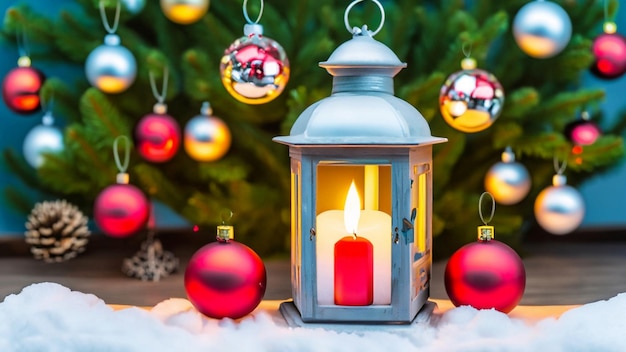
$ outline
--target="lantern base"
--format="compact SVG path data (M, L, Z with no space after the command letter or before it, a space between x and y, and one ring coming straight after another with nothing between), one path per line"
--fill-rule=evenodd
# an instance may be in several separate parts
M288 301L280 304L279 310L288 326L290 327L313 328L321 328L341 332L346 332L350 333L368 331L403 331L408 329L412 329L414 325L421 324L428 324L431 316L436 307L436 303L430 301L426 301L412 322L408 324L388 323L356 322L344 323L346 322L339 323L331 321L327 322L320 322L308 323L303 321L299 312L293 301Z

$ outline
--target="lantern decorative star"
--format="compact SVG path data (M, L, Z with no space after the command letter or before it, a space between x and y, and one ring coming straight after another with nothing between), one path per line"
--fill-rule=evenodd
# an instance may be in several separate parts
M292 251L291 266L293 302L282 303L280 310L290 325L318 322L410 323L427 301L431 261L432 177L432 144L446 142L445 138L433 137L425 119L415 108L393 95L393 77L405 66L387 46L373 39L383 25L373 32L364 27L351 30L353 38L339 46L322 65L333 77L332 95L309 106L297 119L288 136L275 137L274 141L288 145L291 158L292 202ZM356 1L346 9L346 26L348 30L347 13Z

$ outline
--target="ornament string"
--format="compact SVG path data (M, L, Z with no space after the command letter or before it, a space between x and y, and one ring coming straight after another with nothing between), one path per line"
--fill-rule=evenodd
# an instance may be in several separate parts
M247 8L247 4L248 0L244 0L243 7L243 11L244 17L249 24L258 24L262 16L264 8L264 1L262 0L260 2L260 6L259 13L255 21L251 20L248 14Z
M493 219L495 212L495 200L492 194L488 192L483 192L480 197L479 200L479 214L480 218L484 225L486 225ZM491 212L488 218L486 220L485 218L482 211L484 197L488 195L491 199Z
M42 116L42 124L46 126L51 126L54 122L54 118L52 114L52 111L54 103L54 97L52 93L51 96L49 100L47 101L43 100L43 95L40 101L42 109L45 111L43 118Z
M101 18L104 27L109 34L114 34L118 28L121 8L120 1L118 0L116 6L116 10L114 19L112 27L109 23L106 13L104 5L104 3L102 0L99 2L99 6Z
M166 65L163 70L163 77L161 93L158 92L157 89L154 76L150 70L149 77L150 85L153 95L159 104L163 104L165 100L167 94L168 78L168 69Z
M113 146L113 153L115 162L118 169L120 173L126 173L129 164L130 158L130 142L127 136L117 136L114 141ZM118 149L118 145L121 140L124 140L125 144L124 153L124 158L123 162L120 161L120 157Z
M473 44L472 43L464 42L462 46L462 52L465 57L466 58L470 58Z
M344 16L344 23L346 28L350 33L354 35L358 35L367 30L367 26L363 26L363 29L356 27L351 27L349 23L349 13L352 8L357 4L366 0L353 0L348 6L345 11ZM383 7L381 3L377 0L370 0L377 5L380 10L381 14L381 20L379 25L377 29L371 33L371 36L374 36L380 32L385 22L385 12Z
M615 33L617 29L615 22L609 19L609 2L608 0L604 0L604 20L603 29L605 33L610 34Z
M567 158L564 158L563 162L564 163L560 164L557 155L555 155L553 160L555 172L559 175L562 175L564 172L567 166Z
M28 45L27 37L26 32L22 26L21 28L16 30L16 41L18 52L21 58L22 57L29 57L30 55L30 51Z

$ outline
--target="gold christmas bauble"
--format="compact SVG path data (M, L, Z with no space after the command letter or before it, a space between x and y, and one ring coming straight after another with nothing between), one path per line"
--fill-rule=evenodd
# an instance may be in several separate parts
M191 24L197 21L205 15L208 10L210 2L209 0L161 0L160 2L162 10L165 16L172 21L181 24Z

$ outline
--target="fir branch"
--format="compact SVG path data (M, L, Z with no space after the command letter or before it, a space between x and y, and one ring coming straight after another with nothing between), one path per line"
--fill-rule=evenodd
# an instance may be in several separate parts
M526 114L534 108L537 107L540 102L540 96L536 89L529 87L522 87L508 93L505 100L505 108L500 119L505 120L520 120L526 117Z
M524 131L522 127L516 122L500 120L496 122L492 128L495 130L494 135L499 137L493 139L493 148L499 150L503 149L508 146L515 145L516 141L520 139L524 138Z
M553 97L544 101L544 103L536 107L528 117L527 122L538 120L545 121L549 121L558 129L562 129L565 123L567 123L580 107L595 101L604 99L605 92L601 89L583 89L573 92L564 92L557 94Z
M41 183L40 181L33 172L33 168L27 163L23 157L18 157L17 153L12 149L6 148L3 153L3 161L7 168L24 182L25 185L33 189L37 189L41 187Z
M597 168L613 164L619 161L624 155L624 150L623 139L620 137L608 135L609 136L602 136L596 140L593 144L581 147L583 152L579 154L570 153L569 157L568 164L568 169L578 172L585 171L589 172Z
M152 198L159 200L168 205L173 209L178 210L185 204L185 191L181 191L186 187L176 185L160 170L156 167L144 163L140 163L132 167L132 180L139 180L135 182Z
M29 213L35 200L27 196L22 192L17 191L14 187L4 187L4 198L8 204L10 204L13 210L18 214L25 215Z
M119 112L109 100L105 94L93 87L86 90L80 100L80 110L84 120L85 125L90 128L90 132L94 133L93 140L102 143L97 143L97 147L112 145L113 139L121 135L130 135L131 130L127 119L123 118Z

